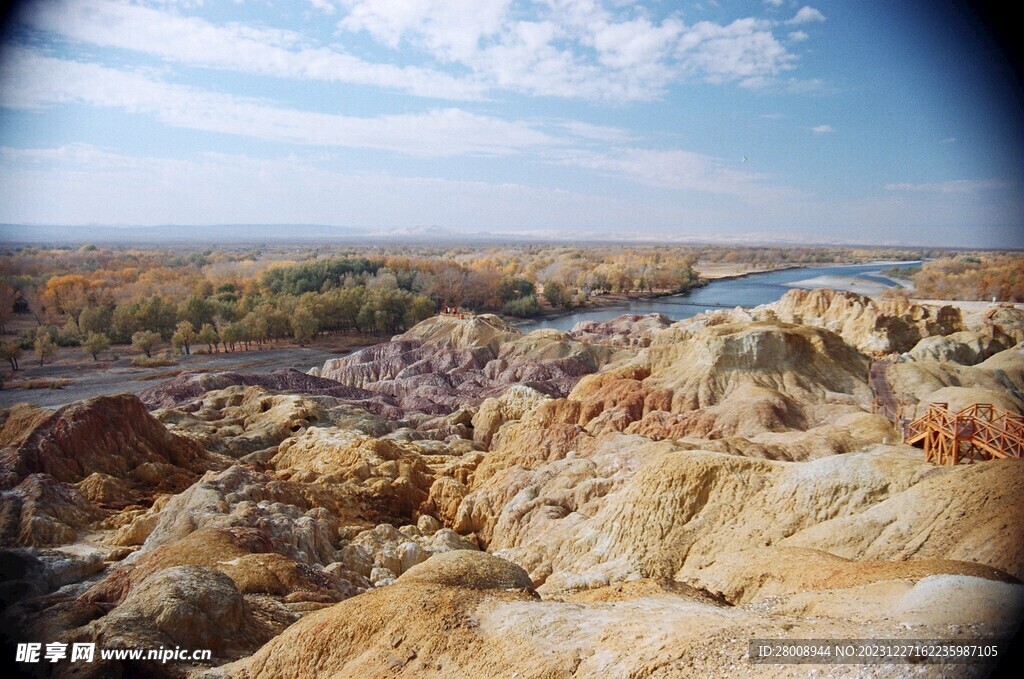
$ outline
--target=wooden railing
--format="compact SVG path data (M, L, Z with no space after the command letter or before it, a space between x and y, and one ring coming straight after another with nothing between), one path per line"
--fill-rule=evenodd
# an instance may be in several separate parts
M973 404L954 413L949 410L947 403L931 403L923 416L908 424L903 442L913 445L923 445L927 460L939 464L948 465L1001 458L1021 458L1024 454L1024 418L989 404Z

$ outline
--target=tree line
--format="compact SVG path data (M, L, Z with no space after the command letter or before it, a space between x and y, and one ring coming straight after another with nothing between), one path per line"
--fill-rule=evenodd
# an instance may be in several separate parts
M934 253L861 249L686 246L559 245L537 244L480 246L304 247L284 245L212 250L113 248L23 248L0 253L0 333L15 301L31 314L37 326L6 342L46 357L52 346L79 346L94 359L112 346L130 344L146 355L165 342L182 351L235 351L289 338L304 344L324 332L388 333L400 331L444 306L523 317L535 316L548 307L571 308L588 304L592 295L680 293L699 283L694 267L698 259L716 262L745 262L754 265L851 261L864 257L926 256Z

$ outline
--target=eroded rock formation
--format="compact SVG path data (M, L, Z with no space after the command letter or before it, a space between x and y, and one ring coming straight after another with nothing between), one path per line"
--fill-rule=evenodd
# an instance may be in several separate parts
M1024 542L1012 527L1024 524L1024 467L1016 459L936 469L880 414L872 414L871 358L890 354L886 380L909 409L937 399L955 406L983 399L1014 411L1024 406L1024 351L1011 343L1015 314L1001 309L987 319L899 300L876 301L843 293L794 291L773 307L715 312L673 324L663 317L625 317L561 332L521 333L494 316L434 318L385 343L327 362L318 376L299 373L183 375L135 396L100 397L52 412L22 405L0 413L0 560L5 632L18 641L212 649L209 663L106 661L87 668L91 676L233 677L492 676L719 676L741 672L750 637L946 637L959 625L978 635L1008 635L1019 624L1024 600ZM81 676L70 664L42 669L51 676ZM778 676L795 676L791 667L775 666Z

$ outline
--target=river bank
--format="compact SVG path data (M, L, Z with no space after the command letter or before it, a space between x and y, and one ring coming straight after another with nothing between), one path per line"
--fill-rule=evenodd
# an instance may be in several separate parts
M870 294L876 296L887 288L897 285L896 281L878 275L882 268L894 265L906 268L916 266L917 262L884 262L877 260L861 264L790 265L757 271L717 268L718 278L702 280L702 284L683 293L659 293L639 295L608 295L596 298L586 307L569 310L553 310L535 319L513 321L525 331L543 327L569 332L578 322L607 320L623 314L638 314L662 313L674 320L680 320L717 308L752 307L776 301L792 288L834 287L842 289L842 279L859 282L872 281L882 284L871 289ZM830 277L831 286L807 284L806 281L825 276Z
M802 265L793 265L755 269L746 269L745 265L735 264L720 265L715 263L708 265L697 265L695 269L699 277L697 283L687 291L654 291L646 293L610 293L591 296L585 306L568 309L545 309L536 317L524 319L503 315L504 320L517 327L536 325L583 312L622 309L625 314L630 304L636 302L643 302L688 295L692 291L705 286L713 282L744 278L752 275L784 271L802 267Z
M757 268L751 268L746 264L718 263L706 263L704 264L697 264L694 268L700 279L709 282L713 281L743 278L751 275L796 269L805 268L809 265L795 264L780 266L772 266Z
M503 316L507 322L526 331L551 325L565 318L618 311L622 314L635 313L635 305L679 298L690 300L697 293L710 285L734 281L741 281L758 276L806 270L822 270L867 267L910 266L917 262L901 262L885 260L875 260L861 263L791 264L771 267L751 268L745 264L708 263L695 265L695 269L699 276L699 282L687 291L657 291L646 293L613 293L592 296L585 306L568 309L545 309L536 317L525 319ZM888 286L883 284L858 287L852 280L856 277L834 276L825 281L818 281L821 275L806 280L783 284L793 287L813 288L818 287L832 287L839 290L849 290L868 295L879 295ZM698 302L676 302L680 306L695 306L699 308L728 308L738 305L715 300L702 305ZM737 304L741 306L751 306L765 301L759 301L754 304Z

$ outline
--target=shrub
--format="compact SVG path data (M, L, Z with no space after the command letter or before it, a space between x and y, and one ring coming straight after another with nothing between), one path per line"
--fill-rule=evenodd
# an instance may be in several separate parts
M534 295L530 295L519 299L512 300L506 303L503 308L503 313L513 316L524 318L532 317L537 315L542 311Z

